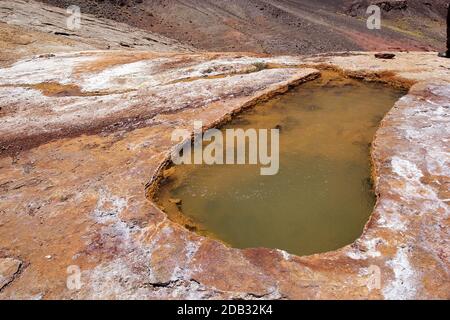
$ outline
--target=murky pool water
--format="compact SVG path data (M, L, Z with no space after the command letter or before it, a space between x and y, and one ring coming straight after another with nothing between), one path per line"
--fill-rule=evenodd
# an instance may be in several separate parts
M351 243L359 237L375 203L375 196L371 188L370 169L370 143L383 116L405 92L379 84L366 83L340 78L331 73L326 73L323 78L300 86L289 92L238 116L223 128L280 128L280 168L278 174L273 176L260 176L260 166L250 165L183 165L174 167L173 173L161 187L156 197L157 201L171 218L204 235L212 236L234 247L242 248L263 247L282 249L294 254L303 255L333 250Z

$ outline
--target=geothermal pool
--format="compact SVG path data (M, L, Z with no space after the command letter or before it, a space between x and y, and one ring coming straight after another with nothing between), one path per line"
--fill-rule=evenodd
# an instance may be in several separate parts
M171 174L161 185L155 197L156 201L170 218L203 235L210 236L236 248L266 247L282 249L297 255L305 255L334 250L351 243L359 237L373 209L376 199L371 183L370 144L383 116L405 92L381 84L369 83L343 78L331 72L325 72L321 79L303 84L288 92L235 117L233 121L222 128L263 129L280 128L279 173L272 176L260 176L260 165L185 165L173 166Z

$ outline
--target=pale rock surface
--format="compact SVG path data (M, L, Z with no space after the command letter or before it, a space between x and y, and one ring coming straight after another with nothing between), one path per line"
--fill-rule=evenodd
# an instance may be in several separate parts
M20 258L28 264L21 272L9 271L9 284L0 291L0 298L143 298L147 299L166 298L322 299L331 298L378 299L449 298L449 145L450 62L429 53L398 53L394 62L376 59L372 53L337 54L308 57L265 57L240 54L172 54L119 51L92 51L66 53L20 60L0 70L1 143L0 172L0 249ZM173 222L145 196L146 186L150 187L175 143L169 139L174 128L192 129L193 120L201 120L208 127L226 120L234 112L285 91L288 87L317 77L318 71L310 68L332 67L350 75L368 80L389 82L395 85L412 86L408 94L399 100L382 122L374 140L372 154L378 202L362 236L353 244L332 252L300 258L282 251L261 248L240 250L227 247L217 241L199 236ZM81 290L69 290L66 285L68 267L74 265L81 269ZM380 273L381 287L370 286L374 270Z
M12 258L0 258L0 290L1 290L11 282L15 279L14 278L19 271L22 264L22 262L16 259Z
M298 57L275 57L238 53L185 53L190 50L168 40L144 41L138 30L105 21L88 18L89 32L65 36L53 34L64 30L64 11L54 8L42 10L31 1L0 1L1 45L0 64L0 299L101 298L140 298L153 299L168 298L319 299L332 298L377 299L450 298L449 259L449 151L450 61L437 58L435 53L397 53L394 60L376 60L373 53L343 53ZM409 93L398 101L382 122L373 144L372 157L378 202L362 236L353 244L332 252L305 257L297 257L281 250L228 248L221 243L198 235L173 222L146 197L174 145L170 138L175 128L192 129L193 120L201 120L208 127L224 122L235 112L286 91L291 86L318 77L319 69L331 67L349 76L411 88ZM69 289L67 281L73 266L80 268L81 289ZM111 45L118 48L123 40L140 50L101 50L115 38ZM370 286L374 270L380 273L380 287ZM27 15L38 17L31 25Z
M81 12L80 28L71 28L70 14L67 10L47 5L30 0L1 0L0 5L0 66L5 65L10 60L14 60L31 55L47 54L58 52L68 52L76 50L107 49L150 50L158 52L192 52L197 50L189 45L182 44L175 40L154 33L131 27L125 24L110 20L100 18Z

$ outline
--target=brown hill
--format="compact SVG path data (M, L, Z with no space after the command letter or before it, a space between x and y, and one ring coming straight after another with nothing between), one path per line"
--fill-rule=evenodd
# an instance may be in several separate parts
M80 5L82 12L89 13L127 23L133 26L158 33L205 50L220 51L250 51L266 53L288 53L292 54L350 50L418 50L443 49L445 34L444 35L445 0L424 1L420 0L398 0L394 1L370 0L275 0L233 0L227 1L211 0L41 0L62 7L74 4ZM382 8L383 26L381 30L368 30L366 26L366 9L369 4L378 4Z

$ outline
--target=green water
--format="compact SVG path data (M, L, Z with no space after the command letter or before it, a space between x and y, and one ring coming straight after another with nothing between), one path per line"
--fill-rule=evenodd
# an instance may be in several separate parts
M280 139L280 168L278 174L273 176L261 176L259 165L175 165L173 173L158 191L157 201L171 218L204 235L209 235L237 248L262 247L282 249L299 256L333 250L351 243L360 236L374 206L375 196L371 188L370 171L370 143L383 116L405 92L379 84L372 84L337 78L329 75L324 78L304 84L289 92L238 116L224 128L261 128L268 129L281 126ZM174 199L182 199L181 204L174 204Z

